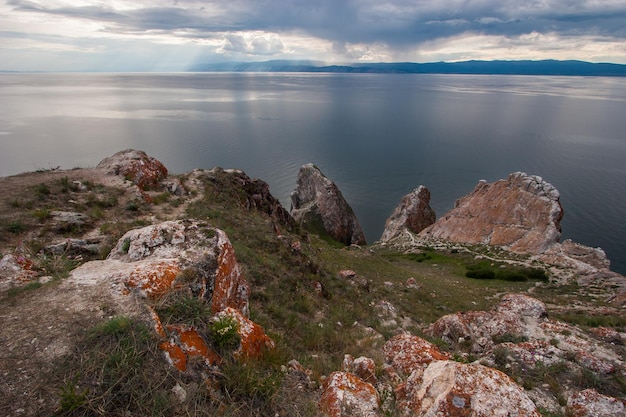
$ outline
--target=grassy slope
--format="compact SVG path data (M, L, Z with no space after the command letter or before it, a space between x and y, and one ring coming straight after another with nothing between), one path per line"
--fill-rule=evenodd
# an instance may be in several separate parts
M381 365L375 346L361 343L362 334L355 322L371 327L387 338L398 330L379 317L376 304L384 300L395 306L398 320L405 322L405 328L417 334L439 317L455 311L489 309L505 292L522 292L533 288L534 296L554 304L570 305L575 301L603 304L595 300L581 300L568 288L524 282L470 279L465 277L466 265L474 261L464 254L431 252L421 258L407 256L383 247L346 248L299 229L278 225L266 215L246 208L242 194L225 181L204 181L206 189L203 198L190 203L183 216L201 219L226 231L235 248L237 258L251 287L251 319L262 325L277 344L277 349L259 360L244 364L228 360L221 377L222 389L215 391L198 388L198 382L172 371L161 359L154 337L146 333L144 325L121 318L110 326L98 326L86 334L77 345L76 352L59 363L49 382L58 389L63 410L59 415L123 415L127 410L144 415L275 415L315 415L317 391L313 389L294 389L296 383L285 376L280 366L295 358L311 371L313 381L340 368L344 354L371 355ZM54 232L45 228L46 215L39 210L64 209L69 203L59 198L72 191L61 178L47 185L52 194L39 185L25 190L26 195L4 202L14 209L14 218L6 214L2 220L5 243L20 237L24 230L15 230L17 222L26 230L35 230L42 222L41 237ZM103 191L93 184L93 195L80 206L91 213L101 231L116 237L125 229L140 223L155 207L140 206L139 212L127 204L123 192ZM191 397L183 404L172 402L170 389L177 384L187 387ZM338 271L351 269L367 281L367 285L356 285L338 276ZM182 203L178 198L163 201L159 211L165 213ZM18 293L12 297L37 297L35 285L32 290ZM414 277L421 288L406 288L405 280ZM626 323L614 316L609 323L622 328ZM116 201L98 203L105 195L116 196ZM315 283L321 283L324 290L321 296L316 290ZM301 250L293 250L291 244L301 241ZM110 356L119 358L111 363ZM127 221L112 222L115 218Z

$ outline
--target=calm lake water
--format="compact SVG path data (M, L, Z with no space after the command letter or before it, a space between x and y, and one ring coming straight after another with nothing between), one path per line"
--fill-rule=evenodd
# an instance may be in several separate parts
M626 78L580 77L357 74L283 74L213 73L197 74L0 74L0 176L60 166L66 168L94 166L103 158L125 148L139 148L162 161L174 173L217 166L240 169L269 183L273 194L289 209L289 193L294 189L299 166L312 161L338 185L360 219L369 243L379 239L386 219L404 194L423 183L432 191L431 205L439 217L452 208L456 199L470 192L481 178L493 182L517 170L539 175L559 189L564 210L563 236L587 245L603 247L612 262L612 269L626 274Z

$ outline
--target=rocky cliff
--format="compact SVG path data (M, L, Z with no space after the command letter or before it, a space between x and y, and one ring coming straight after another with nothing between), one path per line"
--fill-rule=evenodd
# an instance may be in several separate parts
M433 225L420 232L420 236L470 244L483 244L501 247L513 252L536 254L543 253L560 240L561 233L560 222L563 216L559 193L555 188L540 177L518 172L512 174L505 180L501 180L491 184L481 181L470 194L457 200L453 209L447 213Z
M297 187L291 194L291 214L297 222L313 230L325 233L334 239L346 245L356 244L363 245L366 241L360 225L352 209L346 201L335 183L328 179L313 163L302 166L298 174Z
M436 215L434 211L429 205L430 199L430 192L425 186L420 186L410 193L402 197L401 201L392 214L386 221L384 230L380 240L382 242L388 242L399 236L406 231L418 233L435 223Z

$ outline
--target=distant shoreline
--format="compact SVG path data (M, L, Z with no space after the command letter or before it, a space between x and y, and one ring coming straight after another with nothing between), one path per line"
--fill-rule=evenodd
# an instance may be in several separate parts
M277 61L215 63L195 65L189 68L188 72L294 72L317 73L359 73L414 74L454 74L477 75L533 75L556 76L603 76L626 77L626 65L610 63L594 63L582 61L562 61L552 60L530 61L475 61L420 63L405 62L391 63L378 63L338 65L325 65L320 63L304 61L275 60Z

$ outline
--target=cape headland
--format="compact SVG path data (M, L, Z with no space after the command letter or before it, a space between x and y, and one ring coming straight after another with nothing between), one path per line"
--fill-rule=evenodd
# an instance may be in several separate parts
M0 179L3 210L0 214L0 318L3 352L0 407L4 415L324 415L328 416L439 415L504 416L617 416L626 413L625 329L626 277L612 271L603 250L560 239L563 213L558 190L540 177L519 172L494 183L481 182L438 220L429 205L430 192L423 184L405 196L387 221L380 241L367 246L357 218L336 185L311 163L301 167L289 212L283 208L264 181L248 177L242 170L216 168L171 176L163 163L138 150L125 150L106 158L94 168L35 172Z

